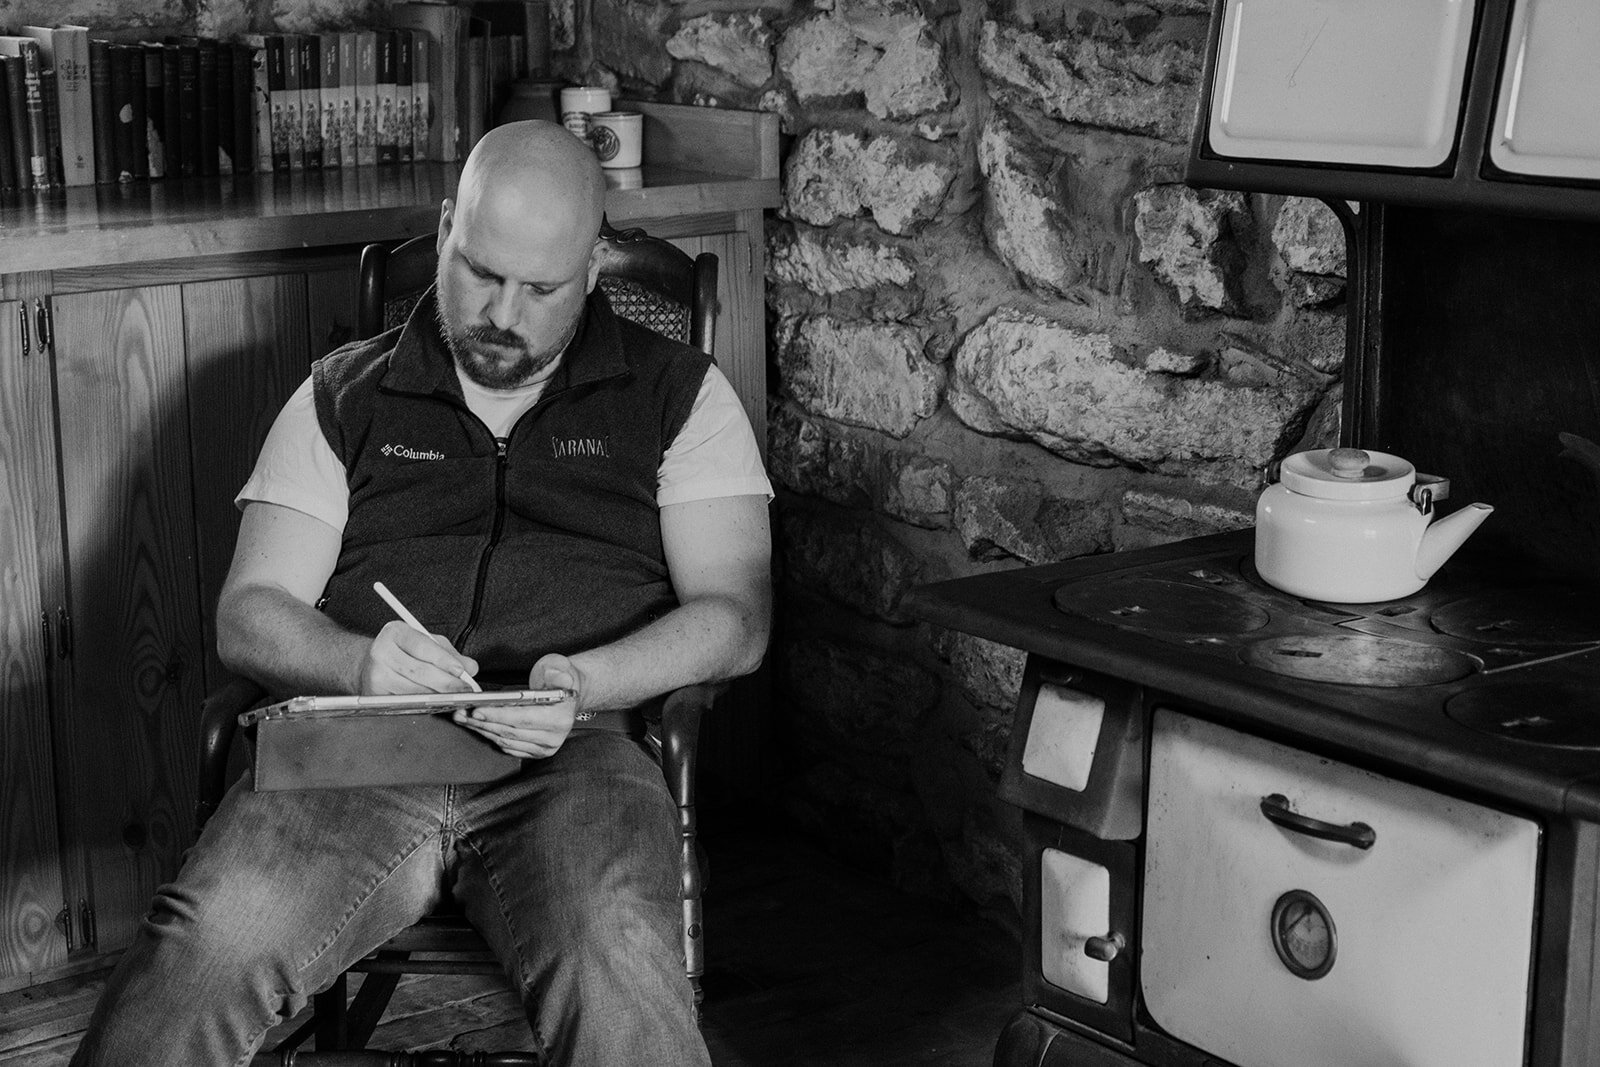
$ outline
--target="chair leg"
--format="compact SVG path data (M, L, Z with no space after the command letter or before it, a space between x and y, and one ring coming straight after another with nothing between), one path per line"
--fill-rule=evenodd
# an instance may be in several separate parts
M345 1047L353 1049L364 1049L380 1021L401 976L397 973L367 973L349 1008L346 1036L347 1043Z
M320 1051L340 1050L346 1048L347 1028L347 975L341 974L328 989L313 996L313 1016L315 1024L315 1048Z

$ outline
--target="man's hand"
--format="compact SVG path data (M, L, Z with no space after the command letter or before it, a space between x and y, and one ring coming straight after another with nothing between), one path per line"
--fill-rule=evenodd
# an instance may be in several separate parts
M457 653L448 640L441 636L421 634L400 620L388 622L373 640L361 662L356 692L376 695L466 691L471 688L460 674L475 675L479 667L474 659Z
M566 689L575 693L572 697L550 705L515 707L478 707L469 712L456 711L453 721L477 732L494 743L507 754L521 758L547 758L559 750L571 731L582 701L582 674L567 656L552 654L541 657L529 673L529 689Z

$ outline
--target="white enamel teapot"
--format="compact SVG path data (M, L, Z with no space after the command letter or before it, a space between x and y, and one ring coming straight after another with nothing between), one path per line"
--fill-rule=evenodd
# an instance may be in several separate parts
M1433 522L1433 505L1448 493L1448 481L1417 473L1412 463L1394 455L1351 448L1334 448L1295 453L1283 460L1279 481L1266 489L1257 500L1255 562L1258 573L1270 585L1301 598L1336 603L1368 603L1396 599L1418 591L1494 509L1489 505L1476 502Z

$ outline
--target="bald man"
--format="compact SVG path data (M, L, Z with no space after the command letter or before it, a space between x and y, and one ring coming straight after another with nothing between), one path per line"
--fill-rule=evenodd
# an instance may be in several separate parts
M439 217L437 281L403 327L325 356L280 414L244 489L239 543L218 606L219 652L225 664L276 694L457 692L469 688L567 688L573 696L543 708L481 709L456 721L523 761L517 774L490 784L255 793L245 780L230 790L173 884L161 888L136 940L109 981L74 1064L246 1064L269 1029L365 954L451 896L485 935L523 998L536 1047L556 1065L707 1064L681 957L676 811L643 737L642 709L674 688L753 671L764 651L770 623L768 484L738 398L705 355L616 317L596 285L604 180L591 150L559 125L526 121L492 129L474 149ZM397 621L371 588L382 580L434 633L424 635Z

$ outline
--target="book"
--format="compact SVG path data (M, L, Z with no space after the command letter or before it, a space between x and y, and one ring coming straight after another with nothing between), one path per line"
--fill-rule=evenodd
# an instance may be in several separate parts
M377 162L377 31L364 30L357 33L357 78L356 82L357 160L359 166L371 166Z
M357 124L356 113L357 35L355 31L342 31L339 35L339 49L340 85L338 93L338 111L337 126L340 145L340 166L354 168L357 164Z
M10 96L7 86L6 72L10 62L9 57L0 56L0 192L12 192L17 189L18 173L16 167L16 157L11 117Z
M300 34L283 34L284 58L284 79L285 125L288 138L288 162L290 171L304 170L305 162L304 126L300 111L302 98Z
M429 66L431 47L426 31L410 30L413 57L412 68L413 89L412 100L412 158L416 161L422 161L430 158L429 133L431 126L431 88Z
M388 15L391 26L426 31L429 39L429 56L428 60L430 99L429 159L450 163L460 158L461 122L460 99L465 38L465 10L452 4L433 4L409 0L390 5Z
M12 35L0 35L0 54L16 59L23 87L21 116L28 135L27 156L30 181L29 188L44 189L51 185L47 160L49 137L41 83L41 56L37 43L32 38ZM14 126L18 112L14 98L12 109ZM19 76L13 72L13 81Z
M177 54L178 117L178 174L183 177L192 177L201 174L200 141L200 98L199 83L200 51L197 39L189 38L167 43Z
M272 168L273 172L287 172L290 168L290 125L287 83L288 44L282 35L269 35L264 38L270 113L270 137Z
M303 165L305 169L322 169L323 159L320 79L321 71L321 51L319 35L313 34L298 34L300 87L300 118L302 126Z
M376 123L375 127L376 147L376 162L381 165L398 162L398 152L395 102L397 89L396 30L381 30L376 32Z
M413 101L413 65L412 30L402 28L393 30L395 65L395 102L393 124L393 139L396 145L396 160L401 163L414 162L411 113Z
M140 46L142 51L145 118L146 167L150 178L166 177L166 142L168 129L165 111L165 90L163 78L163 48L158 42L143 42Z
M97 183L114 183L117 179L114 156L115 118L111 97L111 73L110 42L99 39L91 39L89 45L94 164Z
M131 168L133 180L150 178L147 103L145 80L145 53L142 45L126 45L129 69L128 103L130 111L129 122L132 144Z
M65 178L61 136L61 120L59 100L56 91L56 77L54 69L46 67L40 74L41 95L45 109L47 137L46 158L47 178L51 187L61 187L65 185Z
M241 40L231 44L232 60L231 66L234 125L234 136L232 158L234 173L249 173L258 169L255 154L256 145L254 92L255 66L255 49Z
M31 140L26 111L26 97L25 74L21 58L0 54L0 60L4 65L13 158L13 187L21 191L26 191L34 187L30 163L31 153Z
M173 178L182 177L182 133L181 128L182 116L179 87L179 53L175 47L162 45L161 59L162 65L162 101L163 125L166 132L163 141L164 177Z
M236 115L234 98L235 82L233 67L234 61L234 50L231 43L217 41L215 51L216 166L218 175L232 175L235 171L235 127Z
M548 0L475 0L470 6L472 16L488 22L492 36L510 38L512 51L521 55L520 61L512 63L511 78L548 76L550 65L550 12Z
M253 34L243 36L241 46L250 53L250 77L249 106L252 113L251 124L254 139L253 154L257 173L270 173L274 168L273 122L271 85L268 68L268 48L266 35Z
M339 101L341 89L340 48L341 33L328 33L319 36L320 66L319 90L320 94L319 125L322 148L322 163L325 168L339 168L342 164L342 143L339 131Z
M219 129L217 74L217 42L215 38L200 37L185 40L185 48L192 39L197 58L196 91L197 132L196 141L196 173L203 176L217 176L219 169L218 155Z
M118 182L134 181L134 164L135 142L133 134L133 107L134 87L133 56L138 53L138 80L139 96L143 95L143 62L142 51L126 44L114 44L110 46L112 112L114 120L113 147L113 168Z
M88 49L88 27L63 24L49 27L23 26L20 33L38 42L45 67L54 70L56 107L59 115L64 184L70 186L90 185L95 181L93 145L93 118Z

